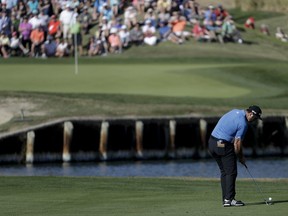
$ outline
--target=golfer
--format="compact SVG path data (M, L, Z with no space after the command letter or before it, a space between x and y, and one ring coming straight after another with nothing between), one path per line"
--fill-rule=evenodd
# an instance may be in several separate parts
M244 206L244 202L235 200L236 191L235 193L235 185L237 174L237 156L239 161L239 162L245 165L245 159L242 150L242 142L244 138L248 126L248 122L251 122L257 119L261 119L262 112L259 106L254 105L245 110L234 109L223 115L218 122L211 135L209 141L209 150L212 156L216 161L218 165L221 172L221 176L222 198L224 207L235 206Z

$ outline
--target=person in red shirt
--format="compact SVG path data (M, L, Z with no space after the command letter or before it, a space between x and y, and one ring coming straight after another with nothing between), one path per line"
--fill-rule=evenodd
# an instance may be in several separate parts
M61 36L61 24L59 20L58 21L56 15L52 15L48 25L48 34L55 37L56 38Z

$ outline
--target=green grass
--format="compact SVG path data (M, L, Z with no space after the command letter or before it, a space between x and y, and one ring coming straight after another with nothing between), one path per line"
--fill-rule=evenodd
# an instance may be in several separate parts
M257 30L243 30L241 33L247 44L237 44L201 43L191 40L180 46L168 42L162 43L155 47L133 47L125 51L120 55L110 55L106 57L79 58L79 73L75 76L74 58L54 59L11 58L6 60L0 59L0 102L9 107L13 112L13 117L10 122L0 127L1 132L25 127L58 118L77 116L95 116L99 117L126 116L190 115L219 115L231 108L245 108L252 104L259 104L263 109L264 115L286 115L288 111L288 73L288 44L277 40L272 36L264 36ZM284 23L287 17L278 13L254 12L259 21L264 20L270 22L270 26L276 28L278 21ZM26 116L33 121L25 122L17 121L20 116L20 109L24 109ZM233 15L239 24L241 16L250 15L234 9ZM270 14L271 18L267 19Z
M238 191L237 196L246 202L247 206L243 207L239 207L223 208L221 204L221 197L219 181L213 180L196 180L185 178L181 179L141 178L132 178L66 177L0 177L0 215L23 215L35 216L44 215L54 216L105 215L126 216L131 215L148 216L173 215L177 216L188 215L219 215L223 216L228 215L255 215L267 216L274 215L283 216L287 214L288 207L287 206L288 199L287 194L287 180L275 180L259 182L267 197L263 197L257 193L252 181L244 180L238 181L237 186ZM266 206L262 200L269 196L273 197L274 205Z

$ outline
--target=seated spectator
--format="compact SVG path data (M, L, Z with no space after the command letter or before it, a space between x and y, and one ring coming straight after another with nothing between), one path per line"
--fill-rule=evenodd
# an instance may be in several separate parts
M31 32L30 39L32 44L31 47L31 56L34 57L38 57L40 53L42 44L44 43L44 33L43 29L39 26Z
M69 54L69 51L67 39L58 38L56 39L57 41L57 45L58 43L55 55L56 56L60 58L66 56L70 55Z
M243 39L241 37L240 33L237 29L235 25L233 19L232 21L231 16L228 16L224 21L224 22L222 26L222 36L224 41L230 41L234 42L243 43Z
M167 40L177 44L181 44L183 43L182 39L176 36L172 31L171 27L165 22L160 22L160 25L158 29L160 37L160 41L167 41Z
M22 41L21 41L23 45L26 49L30 49L31 47L31 43L30 36L32 29L32 25L28 22L28 18L29 17L25 16L24 15L23 20L19 25L19 29L18 30L20 34L20 36L22 39Z
M111 53L122 53L122 43L120 38L117 32L117 29L113 28L112 28L110 32L110 34L108 38L109 46L110 49L109 49Z
M119 35L122 43L122 47L125 48L129 46L130 38L130 32L128 31L126 26L124 24L119 31Z
M270 32L268 26L265 24L261 24L260 29L261 33L268 36L270 35Z
M287 42L288 40L288 35L285 33L284 32L282 28L279 27L278 26L275 34L276 38L281 40L283 42Z
M191 33L185 30L186 24L186 18L178 14L178 16L169 23L172 25L172 31L176 36L180 38L184 41L188 39L192 36Z
M10 45L11 53L15 53L16 55L21 54L19 55L23 54L22 55L24 54L25 55L29 53L29 50L24 47L22 43L17 34L17 32L13 32L12 35L12 37L10 41ZM20 52L22 53L19 53Z
M39 4L37 0L29 0L27 3L28 9L28 13L33 13L33 11L38 11L39 5Z
M230 16L227 10L225 9L224 8L220 3L216 9L215 8L215 13L218 18L222 21L224 21L227 16Z
M57 48L58 44L57 43L53 37L54 36L48 35L47 37L47 41L45 41L45 42L41 47L42 54L42 58L53 57L57 56L56 55Z
M203 24L199 24L201 23L197 20L194 20L192 21L193 25L192 32L192 36L198 41L202 42L202 41L206 42L204 41L208 41L210 42L212 38L209 31L205 28Z
M139 23L137 23L130 31L130 38L129 40L131 44L135 44L136 46L141 45L143 44L144 36Z
M144 23L146 24L142 27L142 31L144 36L144 43L149 45L152 46L156 45L157 42L156 29L154 26L153 27L150 20L148 20Z
M145 14L144 17L144 21L150 20L151 21L151 25L155 27L156 28L158 24L157 22L157 18L155 14L155 13L152 8L149 8Z
M246 21L244 25L246 28L255 29L255 21L254 17L249 17Z
M9 58L8 52L10 45L10 41L8 35L6 35L4 31L1 31L0 34L0 53L3 57L4 58Z

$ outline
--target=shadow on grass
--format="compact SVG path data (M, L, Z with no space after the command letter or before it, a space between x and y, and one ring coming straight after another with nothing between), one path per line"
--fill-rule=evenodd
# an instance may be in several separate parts
M272 205L280 203L288 203L288 200L280 200L278 201L272 201L271 203L267 202L271 205ZM257 202L253 203L246 203L244 204L248 206L253 205L263 205L264 204L265 205L267 203L263 202Z

